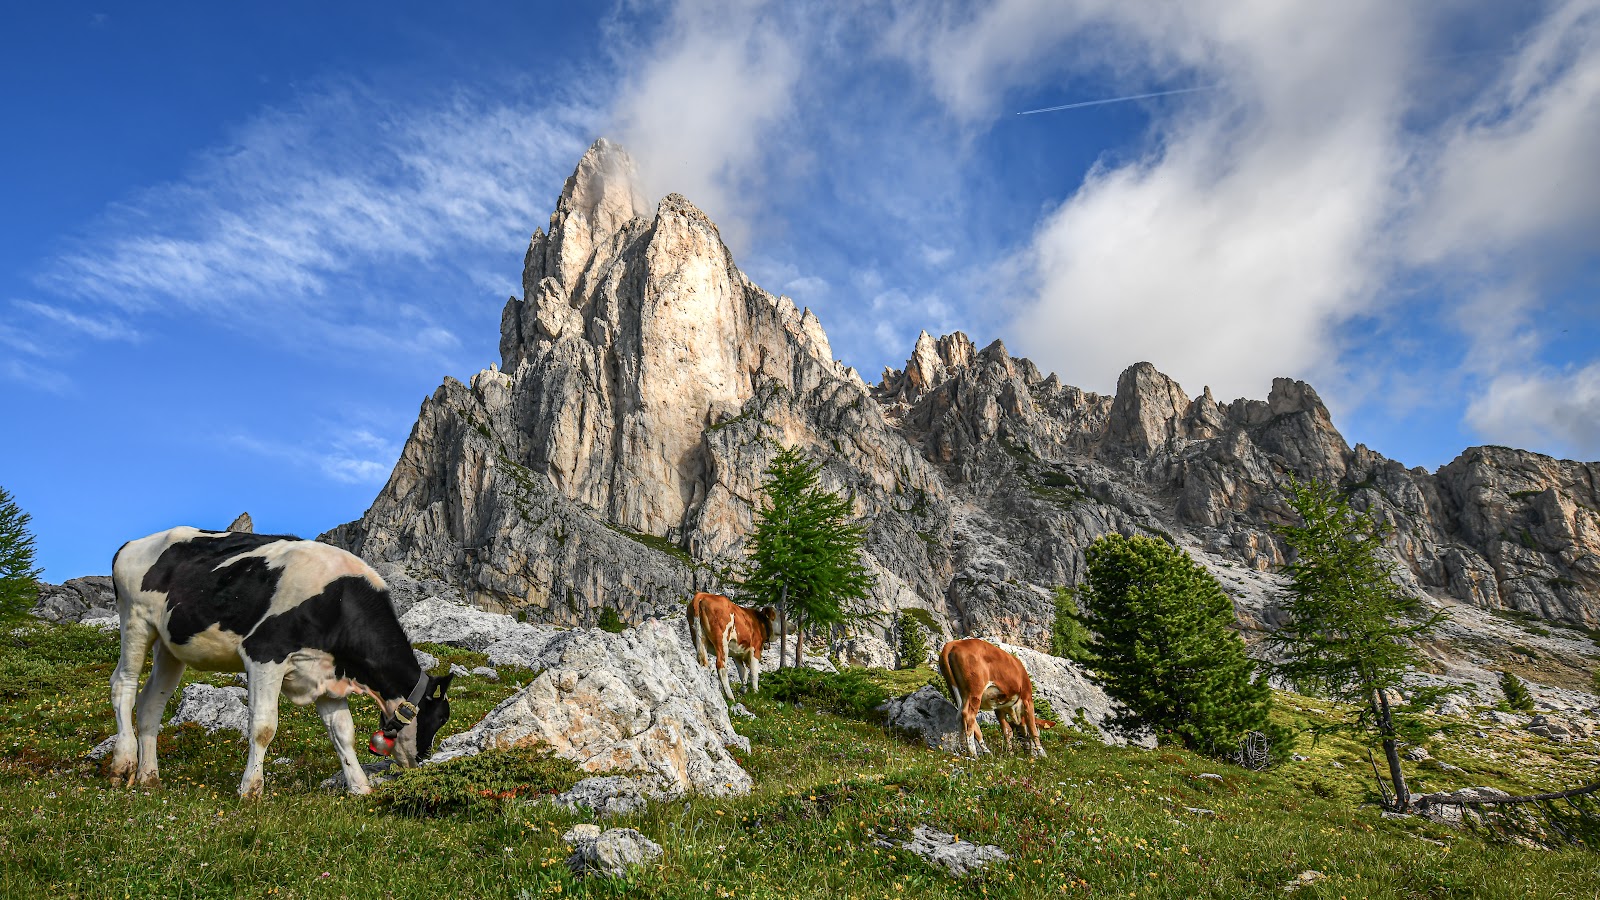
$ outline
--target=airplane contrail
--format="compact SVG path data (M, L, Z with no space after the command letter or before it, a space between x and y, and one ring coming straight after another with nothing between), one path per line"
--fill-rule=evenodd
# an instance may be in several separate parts
M1216 85L1210 85L1110 98L1086 101L1031 110L1020 112L1016 115L1028 115L1096 106L1145 99L1175 95L1214 89Z

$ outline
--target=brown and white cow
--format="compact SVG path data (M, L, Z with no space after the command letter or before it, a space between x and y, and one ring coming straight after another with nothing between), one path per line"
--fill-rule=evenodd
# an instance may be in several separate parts
M434 738L449 716L449 676L429 676L417 662L380 577L363 561L339 548L290 536L208 531L183 526L124 544L113 560L113 579L121 624L121 656L110 683L118 729L111 765L112 777L148 785L159 781L155 748L164 708L188 667L206 671L243 671L248 675L249 752L239 794L259 797L263 786L263 758L276 731L280 694L298 704L316 703L352 793L367 793L369 786L354 749L355 728L346 697L363 693L377 700L382 721L368 748L412 766L428 755ZM135 696L142 664L153 649L154 660L143 690Z
M708 651L714 650L715 662L723 693L730 702L734 699L727 673L727 663L730 656L742 667L744 674L741 680L751 692L758 691L762 649L773 632L776 611L774 607L747 608L735 604L726 596L700 592L691 599L687 609L690 631L701 666L708 665Z
M966 748L973 757L990 752L984 744L976 715L985 708L994 710L1001 727L1005 748L1011 748L1011 724L1022 725L1024 739L1033 755L1044 756L1034 709L1032 681L1020 661L1014 655L991 643L974 637L945 643L939 655L940 669L962 718Z

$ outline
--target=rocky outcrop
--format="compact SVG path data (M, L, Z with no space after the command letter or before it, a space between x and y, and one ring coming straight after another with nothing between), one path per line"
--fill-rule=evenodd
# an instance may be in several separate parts
M910 840L894 840L880 836L873 842L883 849L903 849L921 858L947 874L959 878L978 871L992 863L1008 861L1011 856L996 845L979 845L960 839L954 835L919 825L914 828Z
M87 619L100 619L117 616L115 593L110 576L88 576L69 580L58 586L40 582L36 601L31 610L32 615L42 620L54 622L81 622Z
M229 524L225 530L232 532L237 532L254 533L253 520L248 512L243 512Z
M541 672L530 684L503 702L471 729L444 739L433 759L444 760L489 749L543 744L588 772L638 776L659 796L675 796L691 792L721 796L748 793L752 781L725 748L732 746L748 753L749 742L734 731L716 679L694 661L684 618L676 616L672 624L655 618L617 635L590 628L557 633L525 664Z

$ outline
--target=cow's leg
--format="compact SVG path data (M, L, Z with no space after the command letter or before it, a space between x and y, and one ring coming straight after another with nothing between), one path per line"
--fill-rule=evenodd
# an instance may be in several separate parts
M969 754L974 758L990 752L983 741L981 731L977 721L977 716L980 710L981 704L982 691L978 691L964 699L961 712L966 743Z
M732 703L735 699L730 685L727 670L729 660L727 651L728 637L727 632L732 629L731 617L728 625L715 643L715 661L722 690L727 700Z
M238 792L242 798L255 798L261 795L264 781L263 768L267 748L275 734L278 720L278 706L286 664L259 664L247 661L249 688L248 702L249 728L246 736L249 743L247 762Z
M158 785L157 740L166 706L181 680L186 664L176 657L164 643L157 641L151 671L138 698L136 718L138 758L137 782L143 785Z
M139 678L149 647L157 638L156 629L143 622L131 619L125 609L121 629L121 647L119 660L110 680L111 701L118 727L110 769L111 777L131 784L137 767L137 744L134 726L134 710Z
M749 662L748 685L750 693L755 693L759 691L759 678L762 664L759 652L751 654Z
M1030 742L1030 753L1036 757L1042 757L1046 755L1040 738L1040 734L1032 698L1028 696L1022 706L1024 717L1023 721L1026 731L1026 735Z
M997 707L995 711L997 720L1002 734L1002 746L1003 752L1009 753L1012 749L1013 740L1011 720L1015 713L1015 706L1011 707Z
M350 794L366 794L371 790L365 773L360 764L354 744L355 730L352 716L346 699L323 696L316 699L316 707L338 756Z

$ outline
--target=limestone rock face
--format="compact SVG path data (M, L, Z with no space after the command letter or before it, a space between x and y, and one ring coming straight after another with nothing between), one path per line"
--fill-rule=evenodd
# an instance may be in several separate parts
M522 292L502 310L499 362L463 383L449 378L426 400L391 477L364 516L322 536L379 566L400 609L440 597L543 625L592 626L608 606L629 623L681 615L682 603L697 589L726 593L754 521L762 472L780 445L799 445L821 463L824 487L851 497L867 528L865 563L878 579L866 611L885 614L847 634L807 635L808 659L858 637L889 641L894 611L915 610L944 639L983 633L1018 647L1047 650L1057 589L1084 580L1084 548L1108 533L1153 535L1176 542L1225 584L1248 640L1275 626L1286 549L1273 529L1291 517L1282 492L1290 477L1327 479L1394 529L1389 544L1405 586L1439 604L1522 613L1573 626L1600 627L1600 464L1564 461L1504 448L1473 448L1435 473L1408 468L1342 436L1313 387L1277 378L1265 399L1218 400L1207 387L1195 396L1147 362L1129 367L1111 397L1070 387L995 341L980 349L966 334L919 335L905 364L870 386L836 359L816 316L754 284L738 269L714 224L686 198L670 194L653 205L640 196L627 153L603 139L591 147L561 190L547 227L533 233L524 262ZM544 639L512 629L488 645L506 651L496 663L540 658ZM1590 653L1550 675L1552 685L1573 689ZM1461 639L1439 659L1489 669Z
M695 662L684 620L680 616L670 624L657 618L616 635L596 629L576 629L555 635L529 665L543 671L529 685L500 704L473 728L445 739L433 759L444 760L496 748L543 744L592 773L641 775L650 780L654 790L668 797L693 792L719 796L748 793L752 781L724 747L733 746L748 752L748 742L733 730L725 703L713 676Z

